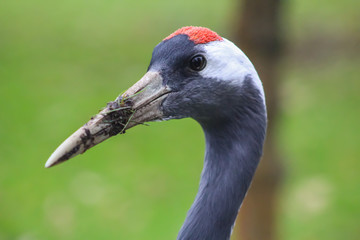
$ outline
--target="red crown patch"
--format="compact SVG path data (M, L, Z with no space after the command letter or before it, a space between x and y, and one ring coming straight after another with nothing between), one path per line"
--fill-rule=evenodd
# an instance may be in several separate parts
M219 41L223 40L218 34L205 27L198 27L190 26L188 27L184 27L177 30L173 33L164 39L164 40L168 40L174 37L175 36L183 34L187 35L191 41L192 41L196 44L205 44L214 41Z

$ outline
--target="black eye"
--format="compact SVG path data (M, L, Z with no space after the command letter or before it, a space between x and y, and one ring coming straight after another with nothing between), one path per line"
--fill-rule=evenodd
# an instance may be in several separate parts
M193 57L190 61L190 68L195 71L200 71L204 69L206 65L206 60L204 56L201 55L197 55Z

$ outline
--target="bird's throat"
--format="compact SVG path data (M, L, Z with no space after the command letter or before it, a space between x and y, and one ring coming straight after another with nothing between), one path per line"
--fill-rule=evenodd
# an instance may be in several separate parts
M213 124L201 123L205 133L206 143L205 159L198 193L192 206L188 212L186 219L178 235L178 240L226 240L230 238L231 232L239 209L249 187L258 164L262 153L262 148L265 135L266 121L265 107L259 107L259 112L255 112L251 109L246 113L247 109L239 109L240 116L231 120L227 119L221 124Z

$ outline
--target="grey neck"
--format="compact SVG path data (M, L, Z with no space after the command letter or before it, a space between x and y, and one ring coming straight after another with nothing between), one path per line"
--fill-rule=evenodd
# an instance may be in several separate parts
M262 153L262 148L265 135L266 123L266 117L265 108L261 102L256 109L252 106L251 108L244 107L238 108L236 113L232 113L228 119L217 120L211 123L199 121L203 128L206 140L206 146L204 166L201 177L199 189L198 193L192 206L188 212L186 219L178 235L178 240L225 240L230 239L231 231L241 204L249 187Z

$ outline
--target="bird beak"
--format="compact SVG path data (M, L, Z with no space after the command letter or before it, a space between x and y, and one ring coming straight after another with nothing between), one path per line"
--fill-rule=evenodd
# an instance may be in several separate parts
M115 135L123 133L128 129L142 123L151 121L162 120L163 114L161 108L162 102L170 91L168 87L163 84L163 80L158 72L147 72L143 77L123 94L117 97L115 101L108 103L106 107L98 114L90 119L85 125L80 128L62 143L55 151L46 162L45 167L48 168L67 160L79 154L83 153L90 148Z

